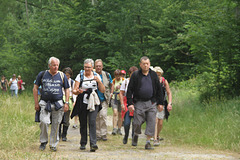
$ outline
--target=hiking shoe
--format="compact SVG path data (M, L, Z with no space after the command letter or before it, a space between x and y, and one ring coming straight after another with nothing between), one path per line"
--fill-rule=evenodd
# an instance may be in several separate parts
M62 141L67 141L67 137L62 137Z
M57 150L57 148L55 147L50 147L50 150L54 152L58 151Z
M137 146L138 140L138 135L134 135L132 139L132 146Z
M120 127L117 131L117 134L122 135Z
M153 145L155 146L159 146L160 144L159 140L154 140Z
M85 150L86 149L86 145L83 144L80 146L80 150Z
M147 150L153 150L155 148L152 148L150 143L148 143L150 142L146 143L145 148Z
M127 144L128 140L128 138L124 137L123 140L123 144Z
M104 135L101 137L103 141L107 141L107 137L108 136Z
M95 144L93 145L91 145L90 148L90 152L95 152L98 148L99 147Z
M113 128L112 135L116 135L117 133L117 129L115 128Z
M39 145L39 150L43 151L43 149L44 151L48 142L43 142L45 143L41 143L40 147Z

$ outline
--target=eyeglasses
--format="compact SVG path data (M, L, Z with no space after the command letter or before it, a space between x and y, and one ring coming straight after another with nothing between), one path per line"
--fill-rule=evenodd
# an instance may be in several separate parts
M91 69L93 67L90 67L84 66L85 69Z

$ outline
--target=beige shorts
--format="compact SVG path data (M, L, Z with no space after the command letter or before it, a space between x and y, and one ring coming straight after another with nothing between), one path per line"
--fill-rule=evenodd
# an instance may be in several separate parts
M159 119L163 119L161 120L165 119L165 106L161 112L160 113L157 109L157 112L156 117Z

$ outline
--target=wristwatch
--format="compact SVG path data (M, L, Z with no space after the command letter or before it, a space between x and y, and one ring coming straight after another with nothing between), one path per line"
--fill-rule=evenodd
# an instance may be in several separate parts
M172 105L172 103L168 103L171 105Z
M65 102L65 103L69 105L69 102Z

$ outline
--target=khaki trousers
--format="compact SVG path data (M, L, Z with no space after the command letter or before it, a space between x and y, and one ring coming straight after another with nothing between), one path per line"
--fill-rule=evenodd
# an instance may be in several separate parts
M107 113L108 105L106 101L102 101L104 102L101 102L102 108L98 113L96 120L96 131L97 137L101 137L105 135L107 135Z

